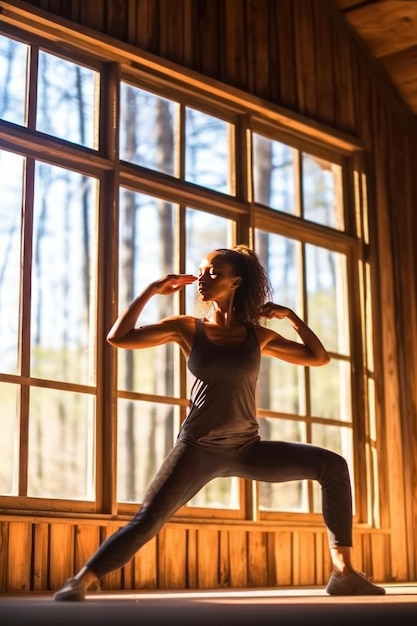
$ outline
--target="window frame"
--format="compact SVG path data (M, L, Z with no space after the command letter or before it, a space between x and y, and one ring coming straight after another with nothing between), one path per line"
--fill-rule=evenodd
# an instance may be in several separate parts
M349 310L352 363L352 401L355 408L353 425L355 477L369 473L368 428L366 424L367 407L361 395L366 377L364 335L364 315L359 288L361 265L369 260L369 243L356 235L357 220L364 222L363 213L366 209L366 180L358 186L356 178L362 175L362 147L358 141L294 113L125 44L84 29L82 33L63 25L45 20L38 24L35 16L28 13L23 21L11 11L5 23L0 21L0 33L35 47L98 71L101 76L98 150L90 149L35 131L33 114L29 116L28 128L0 120L0 147L28 158L27 176L35 159L96 177L99 183L97 332L96 371L96 386L72 385L75 390L96 392L96 501L57 500L22 496L0 496L0 508L30 511L59 511L66 515L129 515L138 505L118 503L116 499L116 429L117 367L115 352L105 342L105 332L117 315L118 191L121 186L177 203L181 216L188 205L235 221L236 240L252 245L255 227L288 236L297 226L297 240L328 246L349 256ZM190 106L235 124L234 154L236 169L236 192L234 196L217 192L179 179L119 160L118 145L118 113L120 109L119 83L124 80L179 103L180 107ZM280 213L254 202L250 179L251 159L249 136L251 132L257 132L342 165L346 231L340 232L318 224L306 223L300 218ZM260 513L256 510L257 490L252 482L240 480L241 507L238 511L182 508L175 517L258 520L263 519L295 519L302 523L320 517L315 514ZM367 522L370 485L362 485L356 491L357 496L355 521ZM0 381L21 384L24 391L31 385L55 387L53 382L0 373ZM182 396L177 402L184 417L187 398ZM141 398L141 394L121 392L123 397ZM33 193L25 196L29 205L33 204ZM184 268L184 254L180 250L180 266ZM270 412L260 410L259 416L269 416ZM182 377L182 394L186 386ZM28 401L22 391L23 404ZM25 454L25 444L20 453Z

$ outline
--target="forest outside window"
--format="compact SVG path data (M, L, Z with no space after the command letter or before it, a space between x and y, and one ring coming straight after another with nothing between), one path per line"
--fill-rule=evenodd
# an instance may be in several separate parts
M199 97L198 91L175 90L168 78L163 88L122 65L110 79L102 59L87 63L67 45L65 51L50 43L5 33L0 36L0 179L3 201L0 206L0 244L4 253L0 265L0 303L2 312L0 369L1 431L0 503L16 500L21 508L50 507L99 512L103 450L114 446L115 453L104 472L116 486L112 509L124 512L137 508L153 475L172 446L186 414L192 381L178 347L171 345L138 351L114 350L106 344L103 311L121 311L150 282L170 272L196 273L204 252L242 242L251 243L269 273L277 302L293 308L320 336L333 359L326 368L304 368L264 357L257 392L262 437L323 445L347 457L356 491L371 497L355 479L358 470L376 474L376 445L357 456L358 429L371 429L374 444L377 434L365 422L374 412L371 375L366 406L358 397L358 373L364 370L363 356L372 363L371 345L364 332L364 318L369 319L369 268L361 258L359 218L366 208L360 200L352 203L354 176L350 155L298 135L294 137L250 108L222 105ZM184 507L180 515L245 518L249 509L245 501L250 485L236 478L213 480ZM258 484L257 517L276 518L286 512L320 513L320 493L315 484L295 482L281 485ZM155 296L143 310L142 324L178 313L205 315L194 286L170 298ZM119 101L117 125L112 124L102 91L110 82ZM109 192L114 199L117 237L109 237ZM294 332L282 321L266 322L285 336L296 339ZM104 407L111 406L114 429L104 427ZM115 259L116 271L106 276L103 259ZM120 148L111 158L97 138ZM105 385L112 362L116 373L111 388ZM352 336L364 338L359 349Z

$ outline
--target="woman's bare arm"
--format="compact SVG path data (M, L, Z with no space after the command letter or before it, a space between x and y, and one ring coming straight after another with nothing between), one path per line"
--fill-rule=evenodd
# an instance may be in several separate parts
M261 349L263 354L278 358L295 364L311 366L311 365L320 366L328 364L331 361L327 351L315 333L291 309L270 302L264 305L262 315L267 318L287 319L299 336L302 343L286 339L281 335L270 329L262 328L258 334L261 342Z
M150 284L127 308L117 319L107 335L107 341L115 347L132 348L145 348L163 344L173 341L182 344L185 316L175 316L164 319L156 323L143 326L137 326L138 320L146 304L155 295L169 295L178 291L187 285L193 283L198 277L186 274L170 274L164 278ZM188 320L185 326L189 326Z

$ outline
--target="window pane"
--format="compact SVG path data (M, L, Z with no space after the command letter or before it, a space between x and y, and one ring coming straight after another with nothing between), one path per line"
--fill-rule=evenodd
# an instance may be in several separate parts
M22 125L26 125L26 84L28 55L29 47L26 45L4 36L0 35L0 118L6 121Z
M340 230L344 230L343 200L342 189L342 170L340 166L317 157L309 155L304 153L302 157L302 179L304 215L305 219Z
M43 388L31 388L30 395L28 479L28 496L90 500L94 499L94 461L95 399L90 396L66 391Z
M233 510L239 509L240 496L239 489L239 479L234 477L232 478L220 478L214 479L210 482L202 489L188 502L188 506L192 507L219 508Z
M177 213L177 207L169 202L121 188L120 193L119 253L119 312L123 311L128 305L149 283L170 273L179 271L176 265L175 221ZM145 350L118 350L118 369L119 388L155 394L178 395L178 351L173 344ZM155 296L147 304L140 318L142 324L153 323L178 312L178 300L176 296Z
M254 187L254 198L256 202L276 210L295 215L299 215L299 204L296 199L296 159L297 151L291 147L253 132L253 165Z
M0 250L2 251L0 259L0 307L1 313L0 336L0 372L17 374L18 362L19 322L20 266L21 261L20 246L23 193L22 185L25 161L23 157L0 150L0 185L2 201L0 205Z
M95 327L96 295L96 226L97 222L96 207L96 181L80 174L41 163L36 163L33 246L31 330L31 376L93 385L95 379L94 362L95 345L93 331Z
M260 408L285 413L305 415L306 407L304 379L304 370L300 366L287 363L283 361L270 357L262 356L258 385L258 403Z
M0 401L1 405L0 418L0 430L1 434L0 439L0 495L18 495L18 471L19 449L19 432L18 403L19 385L0 382Z
M330 363L323 367L314 367L310 368L311 393L311 411L314 416L336 419L343 421L352 421L350 363L342 361L333 358Z
M178 433L179 425L178 408L171 405L119 399L118 405L117 448L118 459L117 482L117 498L119 502L141 502L148 486L160 467L164 459L173 446Z
M225 247L229 247L233 245L233 239L235 223L231 220L201 211L189 208L186 209L186 272L191 274L198 275L198 269L202 260L206 254L218 248ZM195 283L186 290L186 302L188 314L203 318L211 307L210 303L201 303L199 296L197 283Z
M349 355L349 332L347 274L347 260L345 255L316 246L307 244L305 249L306 253L306 273L308 313L308 320L309 324L328 350L338 352L345 355Z
M121 87L120 128L120 159L170 175L177 175L176 150L176 139L177 134L175 126L177 115L178 105L175 103L138 88L122 82Z
M235 192L232 186L232 171L230 137L231 133L231 125L225 121L191 108L187 107L186 112L185 147L185 179L189 182L221 192L231 194Z
M292 481L284 483L273 483L259 482L259 506L261 510L308 512L308 486L307 481ZM306 432L305 423L298 421L265 418L260 418L260 432L263 440L276 441L286 441L306 443Z
M269 275L274 294L274 302L289 307L302 316L303 307L302 296L302 279L301 246L300 242L278 235L256 230L255 235L255 249L262 263ZM258 400L260 407L286 413L305 414L306 401L305 396L304 369L277 359L262 358L259 380ZM299 340L297 335L288 321L275 319L271 320L262 319L262 323L291 340Z
M98 148L96 126L97 128L97 113L99 74L95 71L47 53L40 50L39 57L37 114L36 130L91 148Z
M312 424L312 443L330 450L339 454L345 458L348 464L352 487L353 502L355 501L354 494L353 452L352 431L350 428ZM320 485L314 480L313 488L314 512L321 512L322 508L321 501L322 493Z

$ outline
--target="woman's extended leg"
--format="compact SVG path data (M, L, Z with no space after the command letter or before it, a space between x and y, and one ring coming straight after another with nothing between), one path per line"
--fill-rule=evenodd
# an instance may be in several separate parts
M117 531L103 543L74 578L70 579L54 596L54 600L84 600L85 591L92 583L114 569L121 567L148 541L155 536L167 520L184 504L189 500L208 482L222 472L224 460L220 456L212 455L204 450L179 441L167 456L163 464L147 490L141 508L128 524Z

